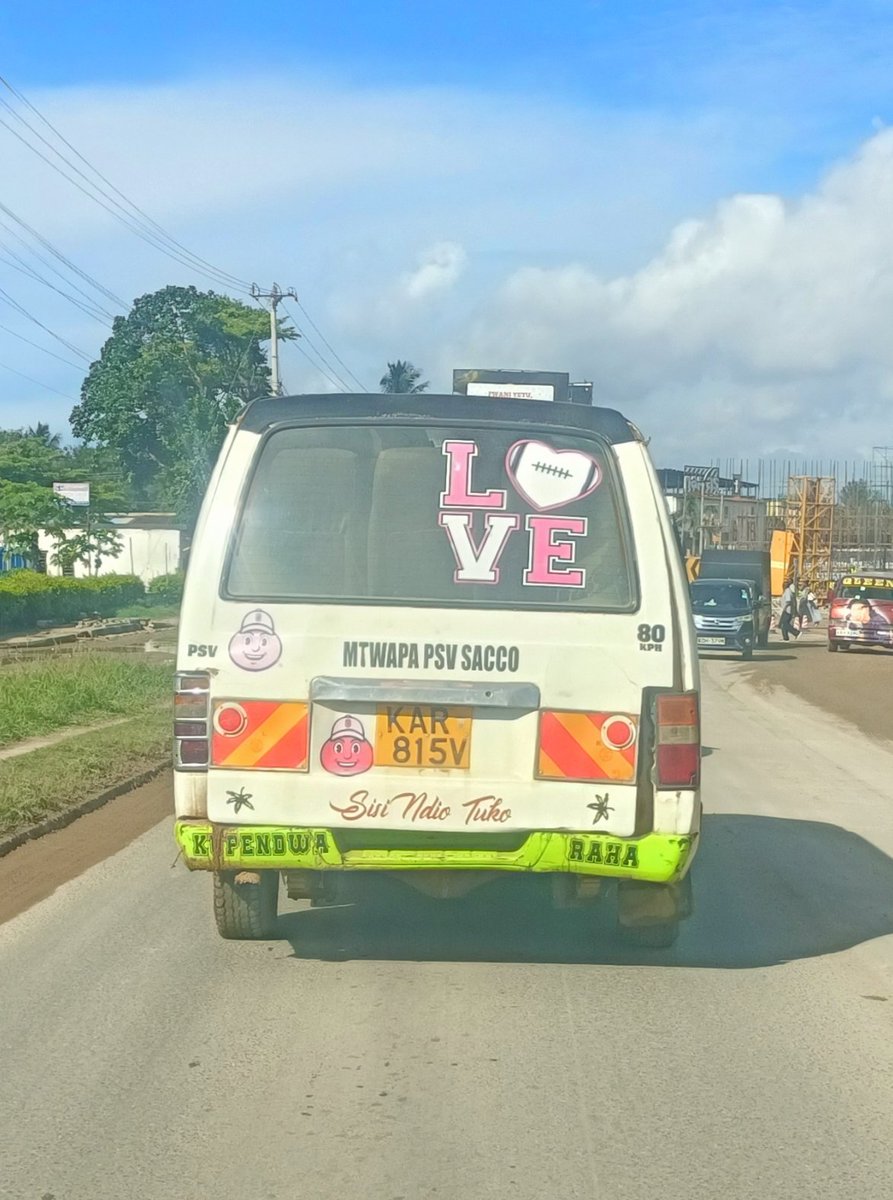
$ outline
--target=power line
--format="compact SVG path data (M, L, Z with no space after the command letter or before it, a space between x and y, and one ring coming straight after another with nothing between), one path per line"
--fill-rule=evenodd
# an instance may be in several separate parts
M346 373L358 386L364 394L368 390L357 377L343 361L316 325L299 299L297 305L310 325Z
M305 356L319 369L323 371L334 385L345 391L349 392L353 389L344 379L333 364L329 361L324 353L318 348L301 327L292 313L286 308L286 314L291 321L303 343L302 349L306 347ZM300 301L296 301L300 305Z
M0 246L10 258L0 256L0 261L34 280L43 284L54 292L66 299L81 311L95 319L100 323L108 327L109 321L114 319L114 315L96 305L88 299L86 303L60 288L34 270L14 250L0 242Z
M35 239L59 261L63 263L67 268L93 287L113 303L126 311L129 307L128 303L107 289L94 278L77 266L52 244L4 204L0 201L0 211L6 215Z
M327 368L311 358L309 353L301 346L300 340L295 342L295 347L311 364L316 370L321 372L326 379L336 388L343 388L343 381L339 382L328 372ZM254 286L251 294L260 309L266 313L266 309L262 303L260 297L265 294ZM277 296L276 303L280 303L284 297L282 292L274 284L274 290ZM277 371L273 375L274 388L280 384ZM275 318L275 307L271 319L271 333L273 333L273 327L272 323ZM286 314L294 325L294 319L286 308ZM298 332L299 339L303 336ZM275 390L272 394L277 394Z
M206 260L195 254L178 241L116 186L67 140L61 132L19 91L4 77L0 74L0 82L19 102L23 104L99 179L116 195L122 200L153 229L172 245L200 264L244 290L249 291L248 282L216 267ZM4 101L5 106L38 137L42 136ZM55 154L67 162L57 149L53 148ZM45 139L40 139L49 145Z
M25 106L42 124L105 187L100 186L36 128L7 100L0 98L0 105L34 137L38 139L76 178L61 168L1 117L0 124L65 179L141 239L177 263L203 275L219 285L237 288L246 293L252 292L248 282L216 266L187 248L116 186L49 121L26 96L0 74L0 83L20 104ZM301 303L296 301L306 320L344 372L364 392L365 387L334 349ZM339 374L338 369L327 362L325 354L315 346L305 334L305 340L324 365L323 372L334 385L352 391ZM126 308L126 304L114 297L114 302ZM311 357L299 348L312 363Z
M72 185L144 241L183 266L204 275L220 286L243 285L236 277L213 266L179 245L164 231L156 232L144 216L133 216L122 203L95 182L44 137L5 100L0 97L0 105L8 111L64 164L67 170L63 169L8 122L0 116L0 124L27 148ZM133 203L124 197L126 204L135 211L140 212ZM87 163L95 174L99 175L98 171ZM3 80L4 86L10 86Z
M9 366L0 361L0 368L1 368L28 381L29 382L56 394L76 404L79 402L73 397L61 391Z
M4 289L0 287L0 296L12 307L22 315L46 332L63 346L89 363L91 359L89 355L52 330L11 297Z
M306 347L299 342L295 343L296 349L335 387L347 393L353 390L338 373L336 368L326 361L325 356L308 340L287 308L285 311Z
M97 204L132 233L168 257L191 270L204 275L219 286L223 283L229 286L224 279L195 264L178 252L170 249L155 235L146 229L128 214L120 203L111 198L109 202L102 198L101 191L87 179L88 187L83 185L56 164L45 154L33 145L0 116L0 124L51 168L90 200ZM72 168L82 177L83 173L76 168ZM93 192L100 192L99 196Z
M83 370L82 366L65 358L29 339L23 335L5 325L0 322L0 329L27 344L79 371Z

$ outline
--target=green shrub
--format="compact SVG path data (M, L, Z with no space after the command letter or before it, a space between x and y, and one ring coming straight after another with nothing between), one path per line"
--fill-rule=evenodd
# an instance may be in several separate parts
M111 616L123 605L135 603L145 597L145 588L139 577L127 575L110 575L81 579L51 576L28 570L18 570L0 575L0 634L34 628L41 621L51 621L57 624L67 624L92 615Z
M147 585L146 592L151 601L160 604L178 605L182 600L184 577L182 573L172 573L155 577Z

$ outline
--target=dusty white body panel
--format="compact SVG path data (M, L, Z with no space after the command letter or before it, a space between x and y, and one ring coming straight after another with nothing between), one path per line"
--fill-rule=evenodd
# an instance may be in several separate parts
M698 672L685 577L655 473L641 439L611 446L635 544L636 611L614 612L516 610L386 604L247 601L226 599L221 586L234 527L261 438L244 429L231 434L211 483L193 544L180 624L177 671L208 673L212 715L225 709L267 713L263 705L292 704L294 709L270 718L292 734L305 719L307 743L305 761L265 768L262 754L249 764L250 745L228 763L219 730L208 771L176 771L175 800L178 818L207 817L212 824L308 827L337 830L420 830L467 835L536 831L586 831L629 838L652 832L687 836L698 831L700 808L698 788L656 790L651 783L653 744L645 742L645 689L697 692ZM593 781L536 777L542 712L605 713L627 721L642 743L628 778ZM411 748L414 704L417 724L431 720L431 696L444 686L468 685L474 693L466 769L379 763L376 730L395 704ZM355 775L326 767L323 758L342 729L376 761ZM537 702L489 706L485 690L527 686ZM457 756L462 739L444 737L442 753ZM368 684L365 699L351 699L351 686Z

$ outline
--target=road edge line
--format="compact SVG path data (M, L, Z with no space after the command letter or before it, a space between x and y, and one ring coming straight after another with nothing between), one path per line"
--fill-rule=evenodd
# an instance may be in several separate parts
M170 758L166 758L134 776L60 813L56 814L5 838L0 838L0 858L3 858L29 841L35 840L47 834L61 830L83 816L100 808L115 799L145 785L171 766Z

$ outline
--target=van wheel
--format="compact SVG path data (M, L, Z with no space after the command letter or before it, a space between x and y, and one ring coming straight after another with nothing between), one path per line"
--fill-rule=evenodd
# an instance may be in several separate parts
M753 647L751 646L743 649L741 655L743 660L748 660L752 659L753 655Z
M222 871L213 873L213 903L216 926L221 937L232 940L257 940L271 937L275 930L278 907L279 872L275 871L247 872Z
M653 925L639 926L619 926L621 938L627 945L650 949L662 949L672 947L678 938L680 921L672 920Z
M838 643L833 640L829 640L827 647L828 651L833 653L838 651L840 647Z

